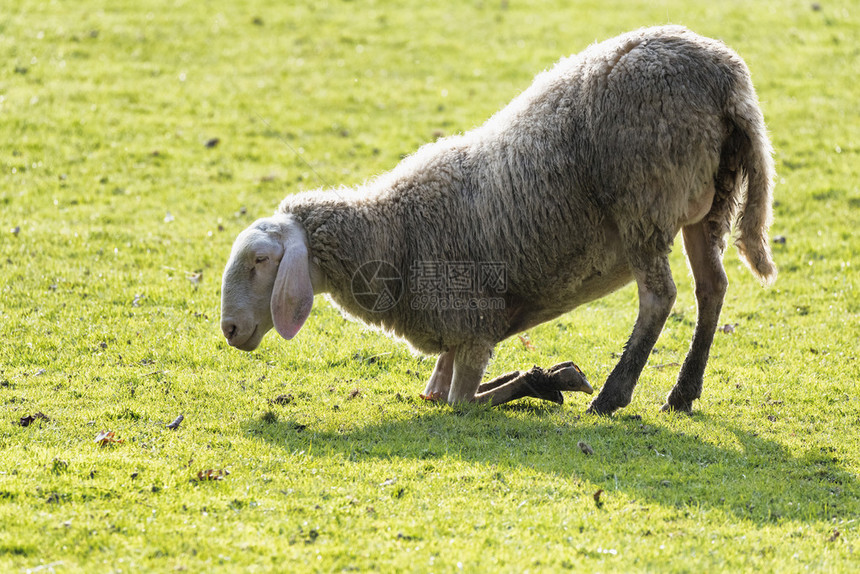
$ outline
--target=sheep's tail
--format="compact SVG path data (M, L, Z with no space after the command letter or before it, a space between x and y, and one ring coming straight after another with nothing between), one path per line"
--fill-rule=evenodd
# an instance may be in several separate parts
M737 230L736 245L746 264L765 286L772 284L776 280L777 270L768 243L768 230L772 220L772 194L775 176L772 148L753 86L747 75L735 91L729 103L729 120L733 126L733 131L723 149L717 181L718 186L722 183L729 196L741 204L735 220Z

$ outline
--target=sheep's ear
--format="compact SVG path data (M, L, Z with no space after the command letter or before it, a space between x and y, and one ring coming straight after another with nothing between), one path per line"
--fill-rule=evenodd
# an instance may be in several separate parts
M312 308L314 295L309 270L307 247L302 239L296 239L285 246L284 254L279 266L271 297L271 312L274 325L278 333L284 338L289 340L295 336L301 328L308 317Z

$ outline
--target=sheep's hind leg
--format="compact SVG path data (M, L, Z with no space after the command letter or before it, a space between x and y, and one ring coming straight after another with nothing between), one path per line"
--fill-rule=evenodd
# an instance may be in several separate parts
M665 255L660 255L648 262L633 262L633 272L637 282L639 299L639 312L634 328L618 363L610 374L598 397L588 407L587 412L597 414L610 414L616 410L629 404L636 384L640 375L669 315L676 296L676 289L672 277L668 259Z
M448 397L452 382L455 350L451 349L441 354L437 360L435 368L425 388L424 392L420 395L422 399L433 401L446 401Z
M691 413L693 401L700 397L703 383L703 375L717 326L722 305L728 282L722 263L722 259L725 243L721 236L712 233L707 220L683 228L684 245L694 278L697 304L697 321L692 343L678 377L677 382L669 394L662 411L672 410Z

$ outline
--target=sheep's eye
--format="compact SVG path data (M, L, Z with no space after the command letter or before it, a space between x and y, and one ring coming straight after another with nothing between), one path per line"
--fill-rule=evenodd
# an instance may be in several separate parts
M255 260L255 264L260 264L265 262L268 261L269 258L266 256L257 256Z

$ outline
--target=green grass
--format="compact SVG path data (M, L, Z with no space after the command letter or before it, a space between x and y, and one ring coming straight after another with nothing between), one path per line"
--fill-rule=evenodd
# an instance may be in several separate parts
M223 4L188 2L14 2L0 11L0 522L0 571L392 571L795 571L850 572L860 566L860 297L856 254L860 251L860 119L856 86L860 62L860 12L855 2L744 2L498 2L259 2ZM781 274L774 288L762 291L730 249L725 260L731 284L722 317L735 333L717 333L703 395L692 418L657 413L691 339L696 307L680 248L672 257L679 299L630 406L611 419L583 415L587 397L575 395L562 408L526 401L500 409L438 407L417 399L434 362L343 318L321 297L303 332L289 344L272 335L251 355L228 348L218 330L220 274L234 236L255 218L271 213L283 195L324 185L354 184L391 167L422 143L479 125L558 58L633 27L668 22L683 24L732 45L750 65L774 142L779 176L773 233L787 239L774 247ZM636 291L629 287L531 331L532 351L515 338L500 344L489 374L574 359L599 388L636 319ZM125 442L100 448L93 438L108 429ZM207 469L228 469L222 481L192 480ZM50 417L23 428L16 422L39 411ZM176 431L164 427L181 413L186 417ZM595 455L583 455L576 442L590 443ZM287 405L269 402L280 395L292 395Z

